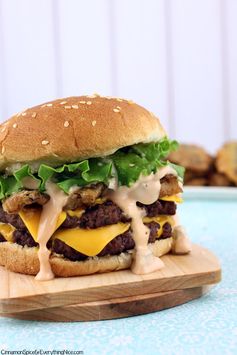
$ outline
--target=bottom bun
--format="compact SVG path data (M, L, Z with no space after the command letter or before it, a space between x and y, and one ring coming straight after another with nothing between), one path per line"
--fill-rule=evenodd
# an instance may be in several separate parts
M101 273L129 268L131 266L133 254L133 249L131 251L112 256L92 257L84 261L71 261L58 254L52 254L50 258L50 262L54 276L65 277L87 275L97 273ZM0 245L0 264L6 267L10 271L31 275L36 275L39 271L39 261L37 253L38 248L34 247L21 246L15 243L1 242ZM173 237L170 238L158 240L154 243L148 245L155 256L159 257L167 253L171 250Z

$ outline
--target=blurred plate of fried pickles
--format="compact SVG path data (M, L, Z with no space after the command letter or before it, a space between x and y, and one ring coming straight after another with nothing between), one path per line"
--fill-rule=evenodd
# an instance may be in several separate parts
M220 198L237 199L237 141L231 141L224 144L217 152L215 156L211 156L205 149L197 145L185 144L181 144L178 150L170 154L168 159L174 163L184 166L186 170L184 178L184 182L185 188L184 187L185 196L191 198L197 197L206 198Z

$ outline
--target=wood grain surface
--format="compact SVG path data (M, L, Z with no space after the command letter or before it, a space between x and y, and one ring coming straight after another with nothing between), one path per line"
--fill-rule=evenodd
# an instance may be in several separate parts
M221 272L220 263L213 253L197 245L193 245L193 250L191 254L187 255L165 255L162 259L166 265L162 270L146 275L135 275L129 270L86 276L69 278L57 278L53 280L42 282L36 281L34 277L10 272L0 267L0 278L1 282L0 295L0 313L8 313L25 312L38 309L53 308L72 305L78 306L89 302L95 302L134 296L139 296L158 293L166 291L179 290L201 287L219 282L221 278Z
M3 315L6 317L28 320L47 321L69 322L76 321L86 321L112 319L144 314L162 310L183 304L200 297L206 293L213 286L205 286L201 287L197 287L188 289L171 291L157 293L144 295L119 298L103 301L91 302L68 306L51 308L47 308L39 310L35 310Z

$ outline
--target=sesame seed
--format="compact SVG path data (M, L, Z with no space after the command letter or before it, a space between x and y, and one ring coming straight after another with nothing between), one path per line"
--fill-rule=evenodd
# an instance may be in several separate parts
M67 121L64 122L64 127L68 127L69 126L69 122Z
M46 104L42 104L44 105L41 105L41 109L42 108L46 107Z
M127 100L127 101L129 104L133 104L135 103L131 100Z
M74 109L78 109L80 107L77 105L72 105L73 110Z
M26 116L26 112L24 112L20 115L25 116Z
M71 106L64 106L65 109L71 109L73 107Z
M96 124L96 120L93 120L92 122L92 126L95 126Z
M85 101L79 101L79 103L84 104L87 102Z
M87 101L86 103L87 105L91 105L93 103L91 101Z
M96 98L96 95L94 94L92 95L87 95L87 98Z
M4 132L6 129L6 127L3 127L1 130L1 132Z
M16 128L17 127L17 123L14 123L13 126L13 128Z
M46 104L47 107L52 107L54 105L51 103Z
M2 150L2 155L5 151L5 147L3 145L1 152Z
M122 102L124 100L120 98L115 99L120 102Z
M63 105L67 103L67 101L64 101L60 102L60 105Z
M48 140L44 140L40 143L42 143L42 145L48 145L49 143L49 141Z
M120 110L121 110L121 107L119 106L116 107Z
M38 115L36 114L38 113L34 112L31 117L34 118Z
M114 108L113 111L117 113L121 111L120 110L116 108Z

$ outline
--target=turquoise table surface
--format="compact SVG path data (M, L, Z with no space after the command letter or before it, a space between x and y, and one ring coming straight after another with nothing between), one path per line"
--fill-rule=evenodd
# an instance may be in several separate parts
M52 323L23 321L0 318L0 349L9 350L39 350L48 351L55 350L82 351L86 354L237 354L237 234L236 230L237 218L237 199L233 200L202 201L190 200L179 206L181 221L186 227L192 240L212 250L221 259L223 274L223 280L208 294L199 299L174 308L146 315L114 320L79 323Z

